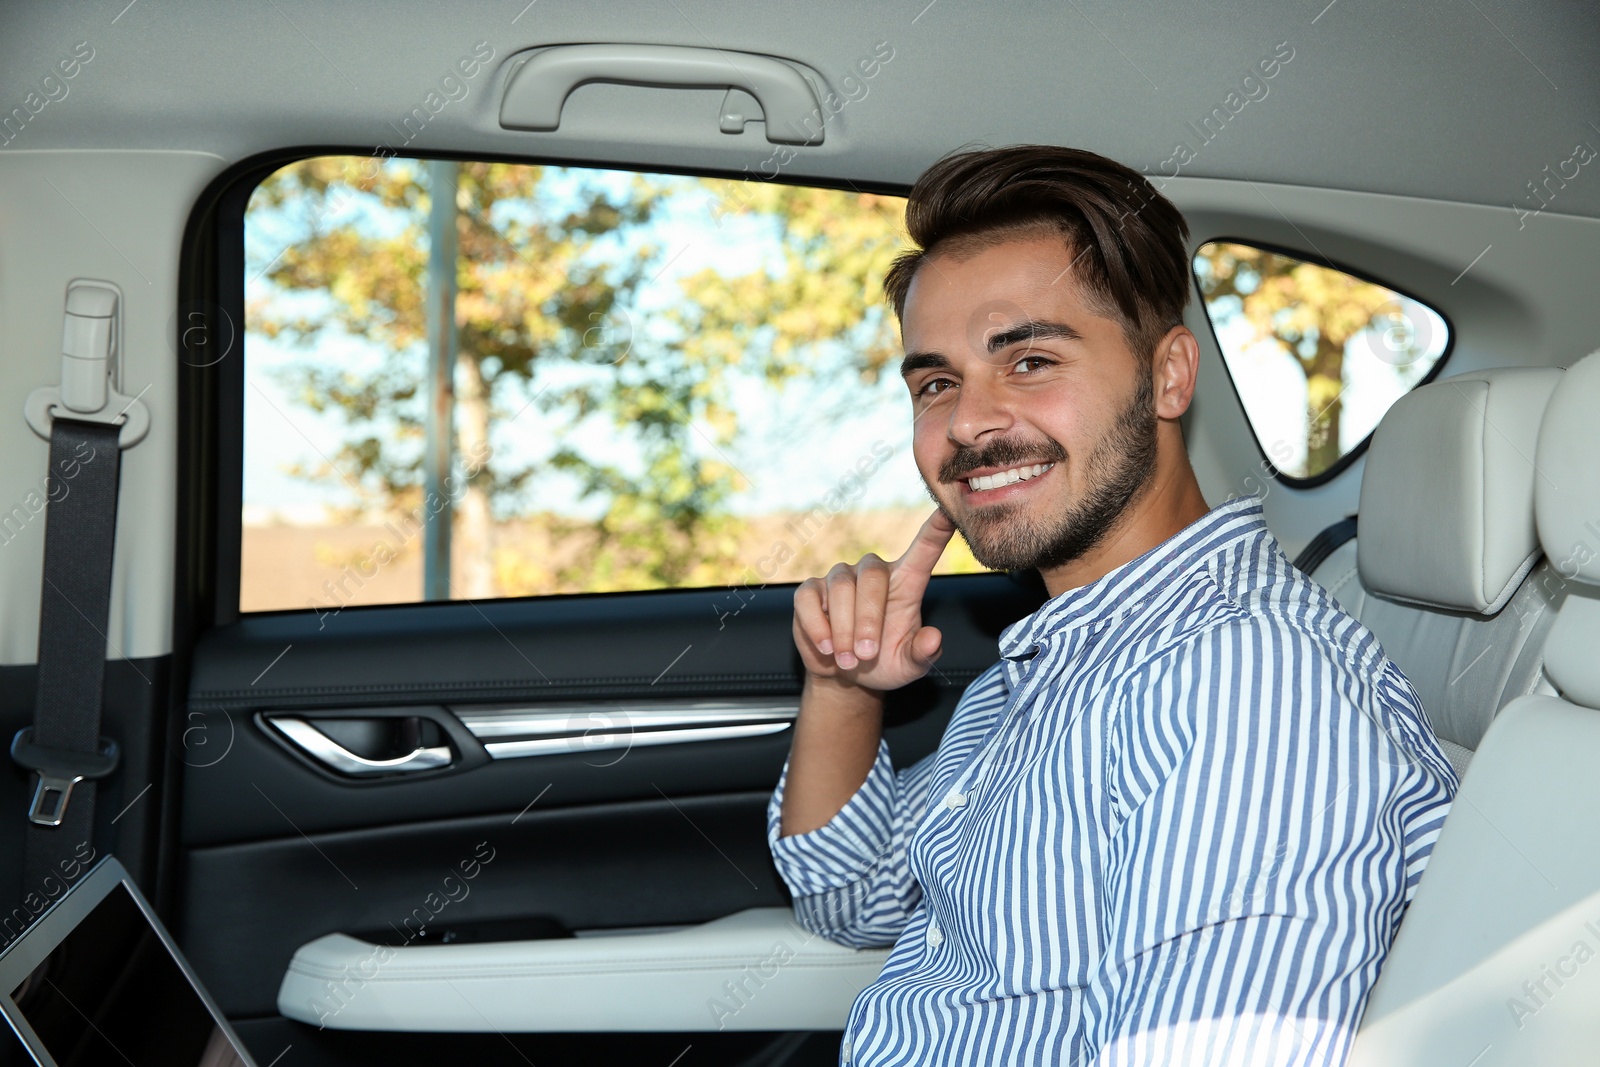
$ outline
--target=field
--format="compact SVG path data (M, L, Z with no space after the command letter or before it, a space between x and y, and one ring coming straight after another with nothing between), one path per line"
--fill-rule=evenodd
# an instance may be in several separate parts
M343 526L245 525L243 535L240 609L247 612L416 602L422 598L422 537L399 525L369 522ZM903 552L932 507L828 515L825 511L761 516L749 520L731 542L722 544L717 564L702 568L691 585L782 584L825 573L837 561L853 562L869 550L891 560ZM547 517L497 525L490 550L492 566L481 581L487 596L524 596L595 591L599 588L649 588L642 580L602 582L592 577L585 562L595 556L595 536L587 531L556 535ZM958 537L946 551L936 573L968 573L982 570ZM452 564L456 576L473 569L457 543Z

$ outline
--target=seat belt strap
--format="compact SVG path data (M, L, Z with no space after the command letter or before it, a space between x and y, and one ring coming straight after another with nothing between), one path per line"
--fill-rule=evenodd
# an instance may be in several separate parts
M1357 536L1358 515L1351 515L1319 532L1294 560L1292 565L1306 575L1312 575L1329 556L1341 546Z
M114 283L77 278L66 286L60 385L36 388L28 395L23 414L34 432L49 442L36 695L33 725L18 731L11 744L12 759L35 773L25 826L22 899L48 891L53 897L60 881L71 881L88 865L72 862L93 839L96 781L115 771L119 757L115 744L100 737L122 449L134 446L148 433L151 415L139 397L120 394L121 293Z
M51 427L35 714L33 727L19 732L12 742L12 757L36 773L25 839L24 894L38 891L48 876L60 878L71 865L65 862L94 833L95 781L116 769L117 747L100 736L120 467L119 425L75 420L58 414Z

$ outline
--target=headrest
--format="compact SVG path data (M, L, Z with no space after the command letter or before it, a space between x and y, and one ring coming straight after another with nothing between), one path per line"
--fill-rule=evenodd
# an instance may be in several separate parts
M1542 552L1534 520L1535 455L1544 408L1563 372L1557 368L1507 368L1464 373L1423 386L1395 401L1375 430L1366 460L1361 489L1357 566L1363 584L1369 591L1391 599L1493 615L1507 603Z
M1600 506L1600 354L1597 350L1570 368L1550 399L1539 435L1536 457L1540 475L1535 494L1537 528L1552 569L1571 585L1545 645L1545 671L1568 700L1591 707L1600 707L1600 587Z

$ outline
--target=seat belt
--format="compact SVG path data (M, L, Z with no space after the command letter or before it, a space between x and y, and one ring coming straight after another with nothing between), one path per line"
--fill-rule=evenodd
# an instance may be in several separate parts
M1313 575L1317 569L1332 553L1357 535L1358 516L1353 514L1319 532L1294 560L1292 565L1306 575Z
M12 742L13 759L36 773L25 851L25 887L36 889L92 835L96 781L114 771L119 756L114 742L100 738L103 688L120 463L118 426L78 421L57 415L52 424L40 620L37 686L33 726L19 731Z
M67 289L61 386L34 390L25 409L30 427L50 441L34 724L17 732L10 747L14 761L35 773L24 844L23 897L48 891L52 878L68 881L89 867L72 859L93 838L96 783L116 770L119 754L116 744L100 735L122 449L138 443L148 431L149 415L141 401L116 391L120 294L111 283L75 281Z

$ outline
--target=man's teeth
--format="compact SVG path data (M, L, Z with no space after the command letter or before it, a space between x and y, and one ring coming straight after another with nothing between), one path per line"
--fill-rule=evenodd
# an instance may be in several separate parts
M969 487L975 492L999 487L1035 477L1052 467L1054 463L1045 463L1024 467L1014 468L992 475L975 477L968 480Z

